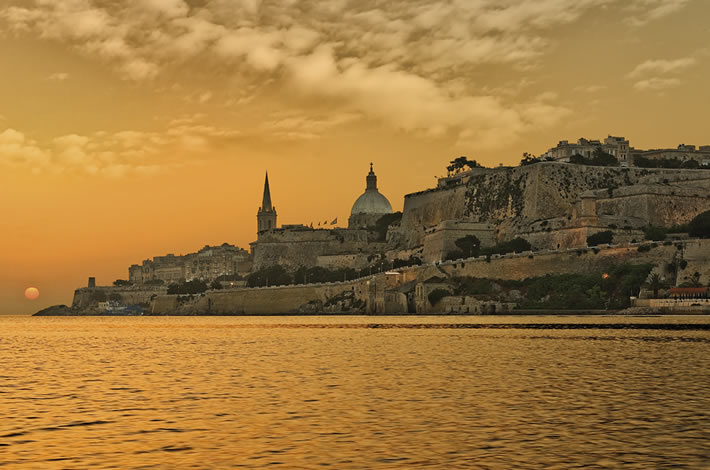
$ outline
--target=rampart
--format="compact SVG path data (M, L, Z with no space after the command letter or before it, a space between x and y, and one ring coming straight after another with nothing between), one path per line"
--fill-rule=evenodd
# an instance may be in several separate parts
M586 166L555 162L545 162L513 168L500 168L480 171L437 188L405 196L404 210L401 225L407 247L422 246L424 231L446 220L464 218L471 221L495 224L498 229L498 239L507 239L527 230L528 225L536 221L556 218L571 219L575 214L576 200L586 191L607 190L607 197L601 201L600 210L607 212L612 211L618 216L642 214L658 225L672 225L686 222L699 212L710 208L707 192L710 188L710 171L700 170L657 169ZM625 194L623 188L637 186L635 190ZM650 185L664 185L664 189L653 189ZM677 192L670 186L678 186Z
M262 234L254 247L254 270L279 264L289 269L295 269L301 266L314 266L319 265L319 256L350 254L373 251L383 250L384 243L369 242L367 230L355 230L341 229L331 230L305 229L299 230L283 229Z
M657 243L637 243L593 248L532 252L494 256L489 261L484 257L464 259L404 268L352 281L322 284L281 286L249 289L245 288L221 291L209 291L192 302L181 304L179 296L165 295L157 297L153 303L153 313L159 315L176 314L270 314L299 312L303 306L314 302L324 304L334 298L347 292L366 305L365 310L370 313L394 313L393 308L401 309L403 294L397 291L404 286L436 277L443 278L462 276L482 278L517 280L551 274L566 274L598 272L623 263L654 265L657 272L681 282L695 272L699 272L703 283L710 281L710 239ZM668 272L669 267L679 263L672 263L680 259L687 260L686 268L678 268L677 274Z

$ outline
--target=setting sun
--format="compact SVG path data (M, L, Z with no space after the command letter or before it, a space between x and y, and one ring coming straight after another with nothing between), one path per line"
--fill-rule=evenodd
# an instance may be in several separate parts
M24 294L27 300L35 300L39 297L40 293L38 289L34 287L29 287L25 290Z

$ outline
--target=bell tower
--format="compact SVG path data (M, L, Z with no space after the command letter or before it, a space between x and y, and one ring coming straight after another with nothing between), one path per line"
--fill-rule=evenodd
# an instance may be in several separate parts
M259 209L257 214L258 236L263 232L277 228L277 213L275 207L272 206L268 176L268 171L265 178L262 206Z

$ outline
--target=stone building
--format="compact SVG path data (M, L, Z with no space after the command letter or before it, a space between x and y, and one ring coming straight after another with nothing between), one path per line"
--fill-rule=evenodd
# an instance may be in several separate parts
M642 150L632 149L630 156L632 160L641 157L651 160L678 160L681 162L686 162L694 159L700 166L710 166L710 145L696 147L695 145L680 144L676 149L656 149Z
M366 178L366 190L355 202L352 208L348 223L348 228L353 229L365 229L372 226L384 215L392 213L392 208L388 199L379 192L377 186L377 177L373 170L373 164L371 163L369 172Z
M598 149L617 158L622 166L629 166L630 145L629 141L623 137L609 135L602 143L600 140L590 140L583 138L578 139L576 143L570 143L566 140L560 141L557 146L550 149L540 156L557 161L569 162L570 158L574 155L580 155L586 158L591 158Z
M313 267L318 266L331 269L346 268L362 269L369 265L374 254L380 254L385 251L386 245L385 240L378 240L376 234L367 231L384 215L392 213L392 208L387 198L380 193L377 187L377 178L371 165L370 170L366 177L366 191L354 202L347 229L341 228L327 229L297 224L277 226L275 209L273 208L267 179L265 183L263 202L257 216L258 226L257 240L250 244L253 258L253 269L258 270L269 266L280 265L289 270L295 270L301 267Z
M267 171L265 178L264 190L263 195L262 205L259 209L257 215L257 225L258 223L257 232L258 236L267 231L277 228L277 213L275 207L272 206L268 177L268 173Z
M219 246L211 246L207 245L195 253L179 256L172 254L164 256L157 256L152 259L144 260L141 265L132 265L129 269L129 280L138 285L155 280L160 280L167 284L197 279L209 282L221 276L244 275L249 272L251 265L249 253L243 249L226 243Z

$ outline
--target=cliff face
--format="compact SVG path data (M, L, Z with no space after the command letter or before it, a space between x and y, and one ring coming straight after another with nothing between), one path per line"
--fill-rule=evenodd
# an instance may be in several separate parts
M401 227L408 235L405 240L409 247L422 244L423 230L437 225L444 220L464 217L475 222L490 223L497 226L500 239L506 239L531 230L530 225L536 221L559 218L572 220L576 213L576 202L582 194L591 191L600 203L600 209L605 212L613 210L615 216L643 217L646 223L668 226L687 222L700 212L710 209L710 172L702 170L678 170L584 166L552 162L513 168L501 168L473 174L462 178L450 187L439 188L406 196Z

